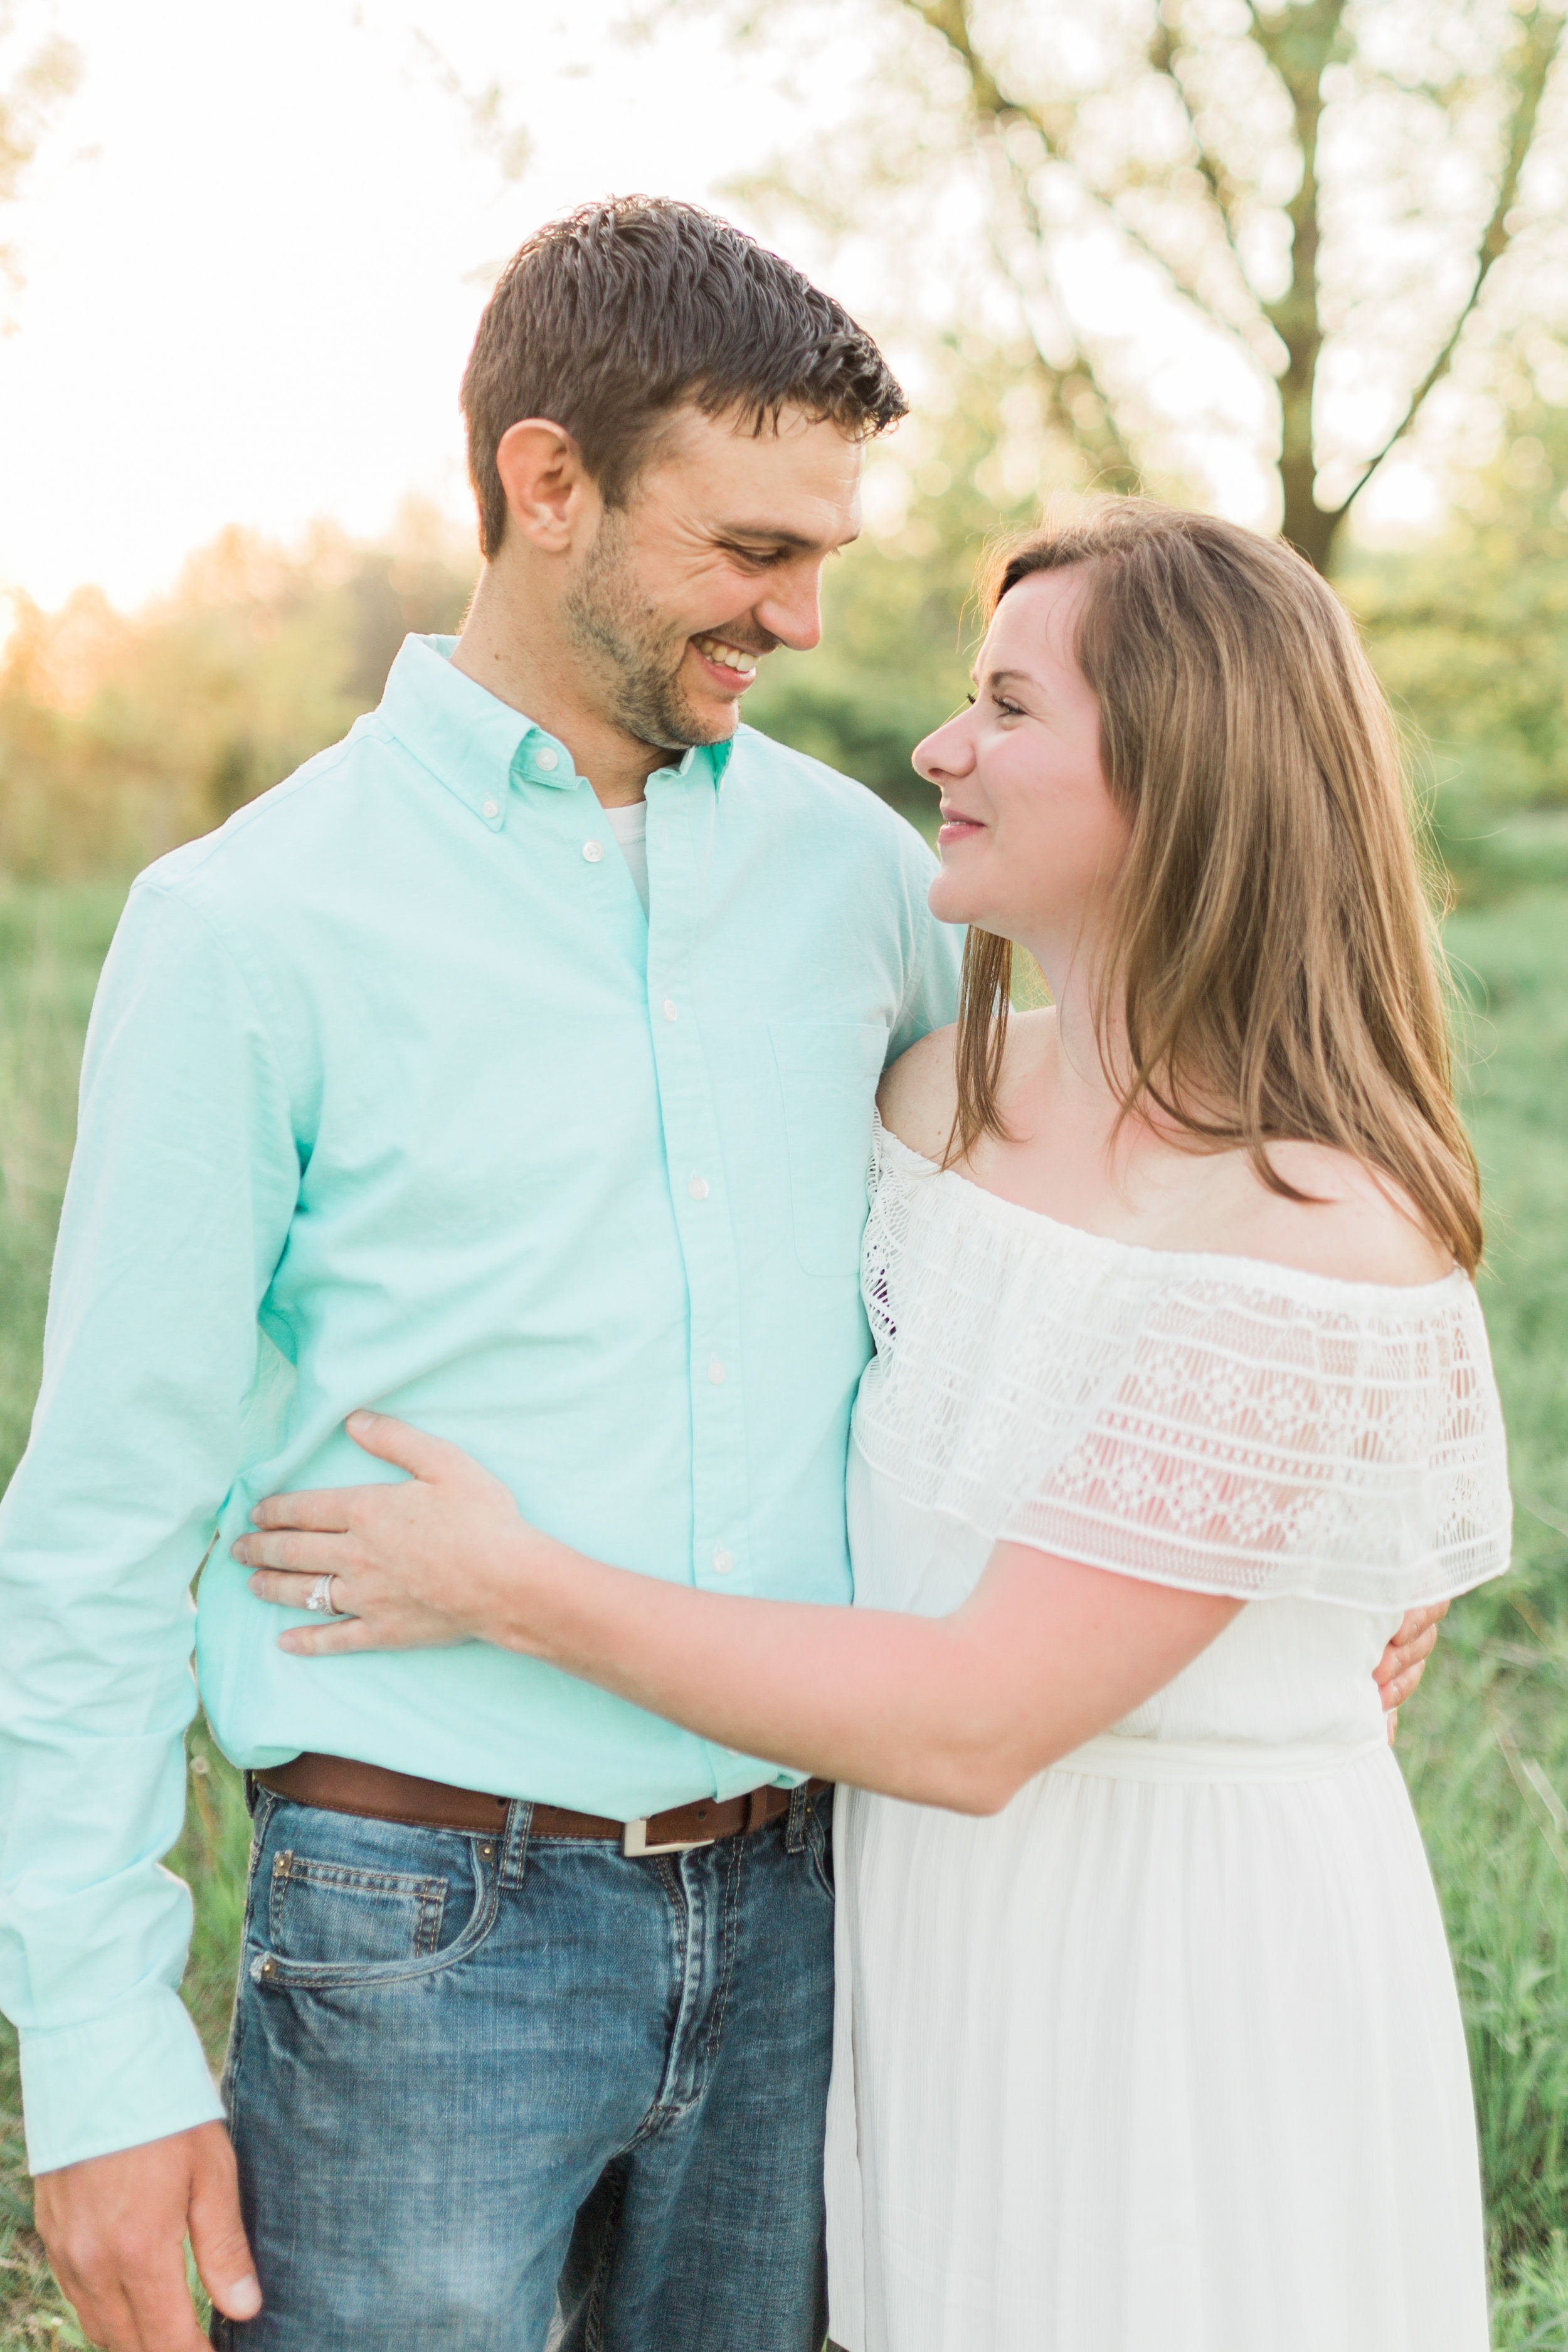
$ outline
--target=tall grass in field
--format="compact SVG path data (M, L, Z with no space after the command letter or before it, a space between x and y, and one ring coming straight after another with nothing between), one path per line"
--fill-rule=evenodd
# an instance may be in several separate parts
M1515 1567L1510 1576L1456 1604L1427 1684L1401 1727L1400 1745L1445 1908L1468 2028L1492 2238L1499 2347L1568 2347L1568 1219L1564 1215L1568 1137L1568 891L1543 887L1452 919L1447 939L1466 1003L1467 1112L1485 1179L1489 1234L1481 1289L1508 1421L1516 1512Z
M1466 999L1467 1106L1488 1185L1490 1237L1483 1292L1510 1425L1518 1517L1515 1573L1457 1605L1417 1701L1406 1709L1398 1738L1442 1897L1467 2015L1487 2187L1498 2352L1568 2352L1568 890L1551 887L1455 916L1447 934ZM120 897L105 887L37 887L0 892L0 1481L21 1449L36 1381L50 1244L69 1150L76 1067L94 979ZM216 2059L223 2041L240 1917L247 1828L237 1780L198 1721L191 1738L191 1807L173 1864L195 1887L197 1931L185 1992ZM53 2286L32 2232L17 2116L14 2051L0 2047L0 2352L84 2342Z

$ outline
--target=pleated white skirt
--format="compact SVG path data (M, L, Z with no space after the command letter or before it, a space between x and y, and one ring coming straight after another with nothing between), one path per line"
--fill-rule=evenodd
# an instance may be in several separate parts
M837 1801L838 2021L826 2163L832 2336L847 2352L1484 2352L1489 2341L1475 2127L1462 2026L1435 1891L1402 1778L1386 1746L1254 1753L1253 1777L1215 1777L1220 1749L1109 1736L1031 1783L996 1819L978 1821L847 1790Z

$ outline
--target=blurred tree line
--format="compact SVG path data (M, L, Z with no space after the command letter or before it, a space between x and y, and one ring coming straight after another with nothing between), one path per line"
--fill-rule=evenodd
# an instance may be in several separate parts
M407 632L455 632L460 625L478 565L469 538L427 509L408 504L384 544L356 544L332 525L318 525L303 546L289 551L235 528L190 558L173 593L130 618L118 614L97 588L79 589L57 614L16 599L13 630L0 660L0 871L33 877L128 874L170 846L209 830L333 740L378 699L391 660Z
M383 544L356 543L326 525L292 552L234 529L191 559L172 595L129 618L86 588L53 614L22 603L0 665L0 871L37 877L123 873L216 824L341 733L378 698L389 663L406 631L457 631L475 577L472 540L430 511L408 506ZM1410 733L1417 780L1430 790L1440 843L1462 892L1474 896L1543 860L1568 869L1568 409L1549 404L1523 364L1498 375L1496 455L1459 485L1446 527L1432 540L1392 552L1346 544L1337 575ZM1035 521L1047 498L1071 495L1083 472L1026 352L953 339L937 355L910 420L869 459L865 538L829 567L824 645L809 656L775 653L746 704L751 722L858 778L910 813L924 811L931 796L909 770L910 748L961 699L980 618L973 583L987 545Z

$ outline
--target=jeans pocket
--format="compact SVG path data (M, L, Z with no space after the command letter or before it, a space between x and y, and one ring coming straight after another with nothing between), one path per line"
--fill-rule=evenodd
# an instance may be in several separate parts
M285 1846L275 1853L270 1864L268 1916L269 1948L278 1957L316 1962L395 1962L424 1958L439 1948L447 1890L447 1877L374 1869L321 1860Z
M795 1255L804 1273L816 1277L852 1276L858 1273L867 1207L867 1183L876 1091L887 1054L889 1033L885 1024L770 1023L769 1034L783 1101Z
M452 1964L475 1949L488 1933L496 1915L495 1844L461 1832L424 1830L285 1803L271 1815L258 1857L244 1965L253 1980L271 1990L396 1983Z

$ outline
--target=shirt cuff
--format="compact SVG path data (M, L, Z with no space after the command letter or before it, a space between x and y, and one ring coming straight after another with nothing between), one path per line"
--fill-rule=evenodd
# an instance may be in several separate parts
M23 2032L19 2040L28 2167L36 2174L158 2139L222 2116L224 2110L193 2020L176 1991L160 1987L81 2025Z

